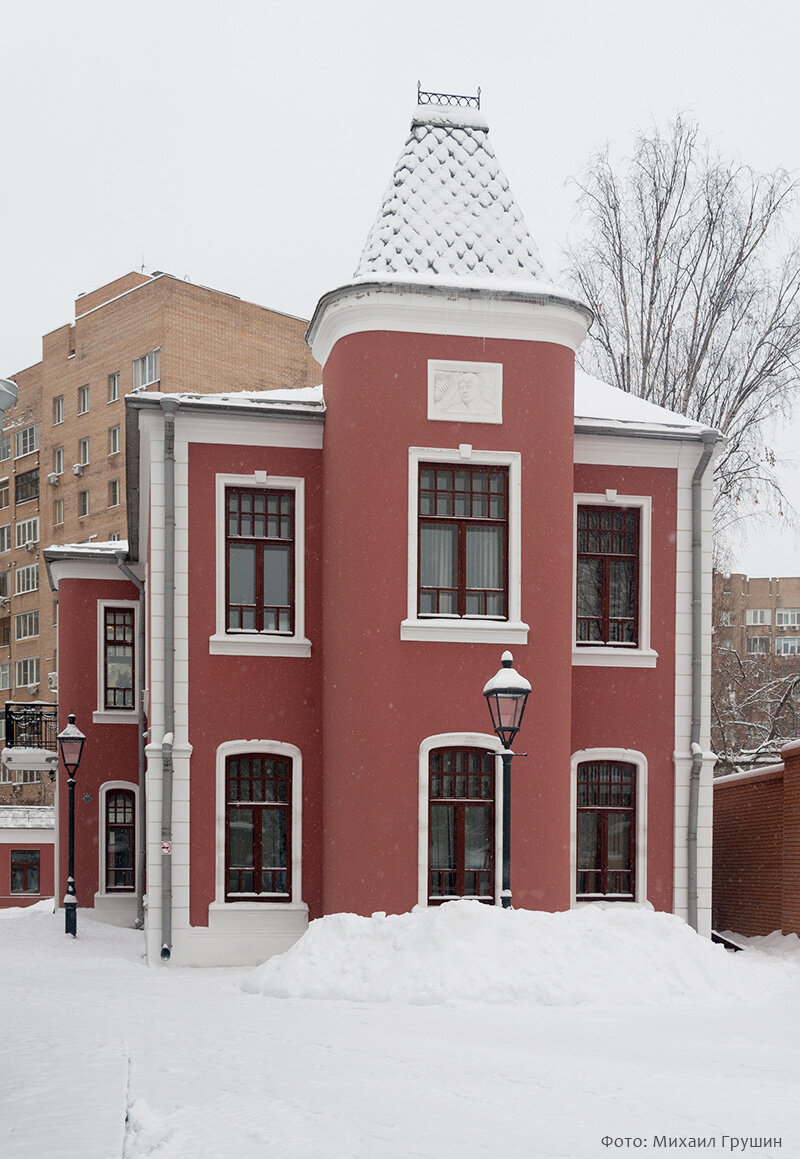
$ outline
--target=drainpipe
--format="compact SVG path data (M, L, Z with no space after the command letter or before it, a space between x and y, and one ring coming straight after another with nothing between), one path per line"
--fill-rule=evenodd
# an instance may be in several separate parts
M692 477L692 598L691 721L690 744L692 759L690 776L687 838L688 856L688 923L696 932L698 928L697 839L700 778L703 761L703 751L700 744L702 713L702 653L703 649L702 620L702 482L716 443L722 439L718 431L708 430L702 432L703 450Z
M140 684L138 710L138 782L139 786L138 807L138 826L140 837L137 848L136 885L137 903L137 914L134 927L141 930L144 925L144 903L146 860L146 840L145 729L146 724L144 702L145 678L146 616L146 597L143 583L125 563L125 553L120 551L116 555L117 565L122 572L137 588L139 595L138 646Z
M175 722L174 703L174 590L175 568L175 502L174 487L175 459L174 455L176 399L162 398L160 404L164 414L164 482L165 504L164 527L164 735L162 741L162 885L161 889L162 913L162 945L160 955L165 962L171 957L172 920L172 864L171 851L172 835L173 751ZM170 852L164 853L165 846Z

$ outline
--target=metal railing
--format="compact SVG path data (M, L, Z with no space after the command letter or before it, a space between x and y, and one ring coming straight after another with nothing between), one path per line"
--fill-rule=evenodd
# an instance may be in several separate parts
M480 86L477 90L477 96L472 96L432 92L421 90L421 82L418 81L418 104L445 105L450 105L462 107L480 108Z
M9 702L5 704L6 739L4 744L8 748L22 748L39 749L57 752L58 706L54 703Z

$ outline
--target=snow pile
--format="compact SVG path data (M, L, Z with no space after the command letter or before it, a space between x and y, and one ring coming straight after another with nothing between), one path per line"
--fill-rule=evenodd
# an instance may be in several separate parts
M661 427L682 428L687 431L696 432L703 430L703 424L673 412L652 402L622 390L591 375L576 367L575 374L575 420L594 420L606 424L610 421L614 423L631 423Z
M764 993L797 993L800 965L752 958L747 954L733 954L694 933L681 919L644 906L596 904L561 913L501 909L464 900L396 916L336 914L312 922L306 934L286 953L267 961L243 979L243 990L277 998L305 998L440 1005L480 1003L560 1006L659 1005L716 998L755 999Z

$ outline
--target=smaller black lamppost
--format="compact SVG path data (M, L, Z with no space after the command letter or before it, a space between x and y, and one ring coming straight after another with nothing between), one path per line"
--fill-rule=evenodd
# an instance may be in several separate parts
M511 908L510 863L510 832L511 764L514 754L510 747L520 727L527 699L531 691L531 683L513 669L513 655L507 650L502 656L502 668L485 684L483 692L489 707L494 731L503 744L501 756L503 763L503 857L501 902L503 908Z
M68 718L69 723L57 737L62 759L68 773L69 805L68 876L66 892L63 902L65 913L65 933L77 936L77 900L74 877L74 831L75 827L74 804L75 775L80 763L83 747L86 737L75 725L75 714L71 713Z

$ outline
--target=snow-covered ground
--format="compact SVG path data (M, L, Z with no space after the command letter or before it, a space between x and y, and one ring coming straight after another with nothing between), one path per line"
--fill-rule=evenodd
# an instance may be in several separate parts
M291 952L254 970L196 970L145 966L141 934L95 924L81 911L77 941L63 935L63 919L42 903L27 910L0 911L0 951L5 983L0 1062L0 1156L4 1159L260 1159L417 1159L583 1158L640 1151L800 1156L800 943L796 937L751 939L746 953L733 955L695 936L676 919L636 907L589 907L561 915L497 911L466 902L400 917L339 915L317 922ZM782 1145L754 1148L741 1143L773 1138Z

